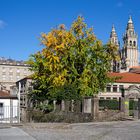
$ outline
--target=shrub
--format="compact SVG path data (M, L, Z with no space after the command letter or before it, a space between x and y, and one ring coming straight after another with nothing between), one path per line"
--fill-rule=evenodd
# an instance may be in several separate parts
M119 110L119 101L117 100L99 100L99 107L104 108L105 110L105 108L113 110Z
M48 113L53 111L53 105L51 104L40 104L37 108L45 113Z

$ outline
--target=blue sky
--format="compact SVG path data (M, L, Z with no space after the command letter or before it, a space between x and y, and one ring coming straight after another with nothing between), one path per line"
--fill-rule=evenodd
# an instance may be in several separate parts
M140 0L0 0L0 56L8 58L12 58L18 60L27 60L30 54L34 53L41 49L40 43L38 38L40 37L40 32L49 32L51 28L55 27L61 23L65 24L68 29L75 18L76 19L78 15L84 16L85 20L89 27L93 26L95 35L101 40L105 43L108 41L112 25L114 23L119 40L122 42L122 36L125 31L129 15L131 15L134 23L135 30L140 36Z

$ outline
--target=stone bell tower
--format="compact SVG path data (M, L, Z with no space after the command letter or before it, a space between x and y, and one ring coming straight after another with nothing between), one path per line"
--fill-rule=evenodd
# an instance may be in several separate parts
M116 55L120 55L120 51L119 53L120 48L118 47L120 47L117 35L115 29L114 25L113 24L112 29L110 35L110 43L116 46L118 51L118 54ZM120 62L119 62L115 60L113 60L112 63L112 70L111 71L115 72L119 72L120 70Z
M119 47L118 37L117 36L114 25L113 24L112 29L110 36L110 40L111 44L115 45Z
M135 32L133 22L131 16L130 16L128 21L125 34L124 33L123 40L124 44L122 50L122 54L125 59L126 63L126 69L127 71L130 67L137 66L138 66L139 62L138 61L138 36Z

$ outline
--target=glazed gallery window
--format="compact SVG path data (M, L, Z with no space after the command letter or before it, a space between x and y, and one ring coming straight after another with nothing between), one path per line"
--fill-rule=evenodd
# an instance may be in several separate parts
M121 91L125 88L124 87L123 85L119 85L119 92L123 92Z
M113 92L117 92L117 85L113 85Z
M111 92L111 85L107 85L106 90L106 92Z

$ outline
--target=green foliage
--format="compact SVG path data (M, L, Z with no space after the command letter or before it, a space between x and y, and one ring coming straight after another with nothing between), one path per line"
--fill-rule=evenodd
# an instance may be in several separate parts
M117 100L99 100L99 105L101 108L115 110L119 110L119 101Z
M93 117L89 114L76 113L70 112L51 112L47 114L46 114L41 111L34 110L28 113L31 115L29 115L31 119L35 122L59 122L72 123L85 122L89 122L93 120Z
M47 104L43 103L45 104L41 103L43 104L38 105L37 108L42 111L46 113L48 113L52 111L53 111L53 105L51 104Z
M33 67L31 69L34 73L33 77L34 81L34 89L32 93L34 98L38 100L38 98L44 100L40 98L48 99L50 98L57 99L75 99L80 98L84 96L93 96L94 94L98 94L99 91L104 89L104 88L109 81L110 83L112 79L108 77L108 71L110 70L111 64L112 59L116 59L116 47L110 44L104 45L97 39L93 32L93 28L88 28L83 18L79 16L72 24L70 30L66 30L64 25L61 25L57 28L52 30L48 34L42 33L40 40L44 48L39 52L31 56L28 63Z
M129 110L138 110L138 101L132 100L130 98L129 103Z

